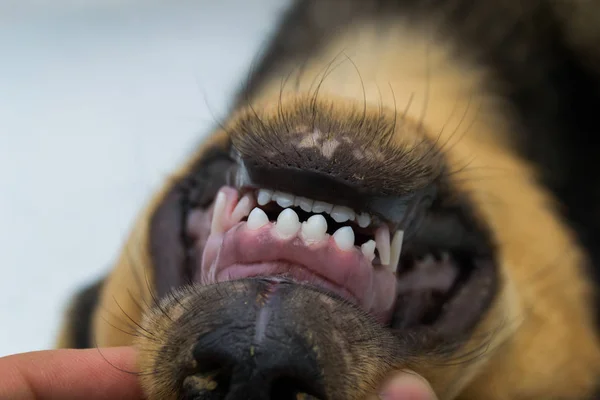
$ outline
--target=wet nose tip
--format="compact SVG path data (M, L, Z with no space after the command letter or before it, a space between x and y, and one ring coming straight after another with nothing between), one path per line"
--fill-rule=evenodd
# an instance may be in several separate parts
M183 380L183 398L187 400L243 400L271 400L326 399L319 366L313 353L301 340L295 340L288 337L283 341L266 339L259 345L243 345L243 341L222 340L210 343L202 340L194 347L193 356L197 367Z

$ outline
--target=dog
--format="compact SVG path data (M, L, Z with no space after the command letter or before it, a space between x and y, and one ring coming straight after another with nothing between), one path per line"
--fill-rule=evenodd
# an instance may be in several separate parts
M140 380L149 399L311 399L358 400L372 398L383 379L395 370L411 369L427 379L440 399L543 399L588 400L600 397L600 359L598 286L600 282L600 186L595 181L600 159L592 140L599 129L600 91L600 3L590 0L524 1L504 0L296 0L282 18L270 42L238 92L230 110L142 210L116 262L105 278L77 292L67 312L57 346L79 348L132 345L138 348Z

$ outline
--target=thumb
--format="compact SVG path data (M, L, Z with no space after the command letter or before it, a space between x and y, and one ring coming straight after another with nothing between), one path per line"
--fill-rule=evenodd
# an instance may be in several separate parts
M379 399L384 400L437 400L437 397L429 384L424 378L412 371L404 370L395 373L391 378L385 382L379 393Z

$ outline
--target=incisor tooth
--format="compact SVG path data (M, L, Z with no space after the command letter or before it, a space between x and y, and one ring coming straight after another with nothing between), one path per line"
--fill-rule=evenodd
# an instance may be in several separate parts
M392 272L396 272L398 267L400 258L403 241L404 232L402 230L398 230L394 235L391 244L391 249L390 268Z
M273 193L273 191L265 189L260 189L258 192L257 199L257 203L262 206L266 205L267 204L271 201Z
M224 232L223 220L223 216L226 204L226 198L225 194L220 190L215 199L215 204L213 210L213 215L211 223L211 233L220 234Z
M250 213L247 221L247 225L248 229L252 230L256 230L264 226L269 223L268 217L264 211L256 206Z
M311 216L306 222L302 223L301 233L304 240L307 241L317 242L323 240L326 236L327 227L327 223L325 217L319 214Z
M287 238L294 236L298 233L301 225L298 216L295 211L289 208L285 208L279 215L275 226L275 230L280 237Z
M273 198L277 203L280 207L285 208L291 207L294 203L294 195L288 193L280 192L276 192L273 194Z
M356 218L357 223L360 227L364 228L368 227L371 223L371 218L369 214L365 213L362 213L356 216Z
M322 201L315 201L312 208L312 212L316 213L320 213L324 212L329 213L333 210L333 205Z
M333 234L333 238L338 248L343 251L347 251L351 250L354 246L354 242L355 238L353 230L350 226L345 226L340 228Z
M347 207L343 206L335 205L330 213L331 216L336 222L341 223L345 222L349 220L354 220L355 216L355 214L353 210Z
M307 212L311 212L314 202L315 201L304 197L299 197L299 196L295 198L295 202L294 203L295 205L300 207L303 211Z
M390 261L390 234L389 229L386 224L377 229L375 236L376 246L379 253L379 258L382 265L389 265Z
M375 252L376 244L374 240L370 240L361 245L361 250L363 254L371 263L375 257Z
M240 221L245 217L248 216L252 209L254 205L254 197L249 193L248 193L242 197L234 209L231 216L231 220L234 224Z

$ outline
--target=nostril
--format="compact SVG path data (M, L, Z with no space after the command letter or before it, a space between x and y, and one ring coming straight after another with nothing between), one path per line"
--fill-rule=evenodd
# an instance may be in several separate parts
M231 358L230 354L224 354L220 352L213 350L201 350L195 349L193 356L197 364L197 371L201 373L209 373L216 370L230 369L235 364L235 360Z
M293 400L318 400L312 384L313 380L309 381L302 380L296 377L289 377L285 376L273 380L270 393L270 399Z
M194 351L194 355L197 365L192 374L186 377L183 382L183 400L190 400L203 399L208 400L218 400L223 399L230 390L232 373L234 363L228 355L212 351Z

